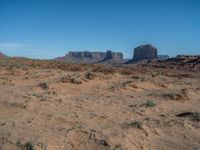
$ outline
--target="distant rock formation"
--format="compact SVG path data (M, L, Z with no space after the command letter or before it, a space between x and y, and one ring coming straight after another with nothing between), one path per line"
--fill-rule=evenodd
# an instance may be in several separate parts
M69 53L65 54L65 56L55 58L55 60L60 61L62 61L74 63L91 63L102 60L105 56L105 54L101 52L97 52L81 51L70 51Z
M176 69L189 70L200 70L200 55L179 55L176 57L161 60L157 59L156 59L152 61L150 61L146 63L141 63L137 65L139 65L149 67L147 68L153 67L160 68L173 69L178 70Z
M134 54L133 59L136 61L138 61L146 59L150 60L152 59L156 59L157 57L157 48L156 48L150 44L146 44L148 45L143 45L139 46L134 49Z
M6 55L1 52L0 53L0 58L3 58L8 57Z
M145 45L141 45L135 48L134 50L134 54L132 59L125 63L132 63L144 60L148 60L157 59L158 57L157 52L157 48L151 45L151 44L147 44Z
M109 50L110 51L104 52L97 52L81 51L70 51L69 53L62 57L55 58L55 60L60 61L70 62L75 63L101 63L106 62L111 60L111 62L116 63L122 62L123 60L123 54L119 52L113 52Z
M170 56L168 55L158 55L158 59L160 60L164 60L170 58Z
M173 65L174 64L178 65L184 68L188 68L198 70L200 70L200 55L178 55L178 56L174 58L170 58L166 60L168 61L165 61Z
M123 54L120 52L113 52L109 50L106 52L106 54L103 60L99 61L102 62L117 63L121 63L123 60Z
M99 52L93 52L85 51L75 52L71 51L67 54L66 55L70 57L83 58L93 59L100 60L104 58L105 57L105 53Z

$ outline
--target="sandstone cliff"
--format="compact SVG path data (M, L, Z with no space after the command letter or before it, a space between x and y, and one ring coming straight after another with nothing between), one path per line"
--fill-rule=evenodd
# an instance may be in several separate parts
M134 49L134 53L133 58L129 61L125 63L132 63L144 60L148 60L157 59L158 57L157 52L157 48L156 48L150 44L145 44L147 45L141 45L137 47Z
M109 50L105 53L105 55L104 59L99 62L110 63L119 63L123 62L123 54L120 52L113 52Z
M134 49L134 54L133 59L136 61L147 59L149 60L154 59L158 58L157 57L157 48L156 48L153 46L149 44L145 45L143 45L139 46Z
M69 53L62 57L55 58L55 60L62 61L70 62L75 63L97 63L97 62L99 63L108 62L110 61L114 63L116 62L117 63L123 61L123 54L119 52L114 52L110 51L104 52L97 52L81 51L70 51Z

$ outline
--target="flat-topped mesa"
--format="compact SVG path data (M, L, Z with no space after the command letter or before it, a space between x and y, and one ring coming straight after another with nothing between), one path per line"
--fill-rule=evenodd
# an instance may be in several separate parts
M68 51L70 52L64 55L66 56L60 57L54 59L60 61L72 62L79 63L79 62L88 63L97 63L106 62L104 63L111 62L118 63L123 61L123 54L119 52L113 52L109 50L106 52L97 52L81 51Z
M118 61L123 60L123 54L120 52L113 52L110 50L109 49L106 53L106 55L104 59L102 60L112 60L110 59Z
M70 51L69 53L64 56L67 56L79 58L83 58L94 59L100 60L104 58L105 57L105 53L101 52L96 52L82 51Z
M153 46L150 44L145 44L147 45L142 45L135 48L134 50L134 54L133 59L134 61L138 61L148 59L146 60L157 59L158 57L157 52L157 48Z

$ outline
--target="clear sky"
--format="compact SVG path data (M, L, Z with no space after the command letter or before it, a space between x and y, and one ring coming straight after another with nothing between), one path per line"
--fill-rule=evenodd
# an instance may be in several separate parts
M142 44L150 43L157 47L159 54L167 54L173 56L180 54L200 54L200 0L0 0L0 51L10 56L23 56L35 58L52 58L63 55L70 50L105 51L109 49L123 52L126 58L132 58L133 48Z

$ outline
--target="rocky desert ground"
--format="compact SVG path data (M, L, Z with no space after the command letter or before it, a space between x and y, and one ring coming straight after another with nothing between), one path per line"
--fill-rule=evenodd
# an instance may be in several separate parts
M195 150L200 149L200 71L170 67L168 68L159 66L133 65L133 64L113 66L96 64L70 64L62 62L22 59L6 58L0 60L0 150L105 150L138 150L142 149L147 150Z

